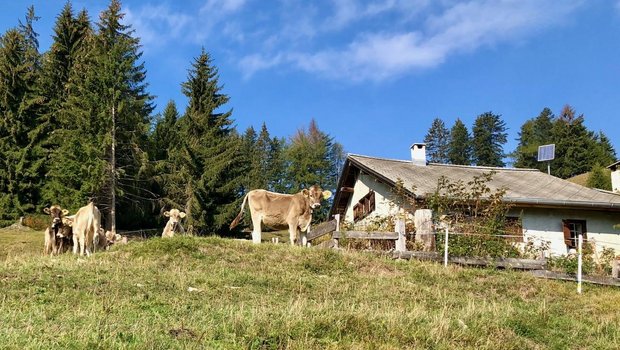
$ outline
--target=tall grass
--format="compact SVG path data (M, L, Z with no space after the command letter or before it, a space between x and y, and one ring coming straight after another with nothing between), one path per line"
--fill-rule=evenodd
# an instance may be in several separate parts
M620 290L586 285L581 296L576 295L574 284L536 279L520 272L457 268L413 261L395 261L364 254L266 244L256 246L248 242L214 238L177 237L166 240L158 238L117 247L111 251L98 253L87 259L66 255L52 258L25 251L21 255L9 254L0 259L0 348L17 349L67 348L120 349L249 349L335 349L339 348L374 349L431 348L442 349L547 349L620 348ZM30 232L21 237L41 237L37 243L42 247L42 234ZM4 232L0 232L0 243L8 244Z

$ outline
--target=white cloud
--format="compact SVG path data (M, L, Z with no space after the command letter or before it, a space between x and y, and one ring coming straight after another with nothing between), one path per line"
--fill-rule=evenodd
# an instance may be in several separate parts
M189 16L181 13L175 12L166 5L159 5L155 6L149 5L144 5L134 12L129 6L124 9L125 15L124 22L130 24L137 34L141 39L141 43L146 50L158 47L163 47L171 41L180 37L190 24L193 19Z
M241 69L249 76L262 69L270 69L286 64L314 74L318 73L327 78L357 81L373 80L378 81L397 77L412 71L438 66L454 54L473 51L483 46L496 44L522 38L531 33L550 26L557 25L566 19L582 2L581 0L567 1L515 0L494 1L488 0L474 0L466 2L457 2L447 7L440 8L434 15L427 15L427 20L408 29L390 30L389 26L384 31L360 33L344 47L329 47L314 51L303 51L292 49L281 49L275 54L250 55L242 61ZM365 11L352 0L339 0L337 10L332 23L344 25L367 15L369 7L374 15L393 8L398 5L396 1L384 1L381 5L367 6Z
M219 14L228 14L236 12L240 10L245 4L247 0L208 0L205 4L200 10L200 13Z

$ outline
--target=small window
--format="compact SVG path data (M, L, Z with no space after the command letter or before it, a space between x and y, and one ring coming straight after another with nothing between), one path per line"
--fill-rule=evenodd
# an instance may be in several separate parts
M360 199L358 203L354 205L353 209L354 219L354 223L364 218L375 210L375 196L374 191L370 191L369 193Z
M506 217L504 225L504 229L506 236L507 234L506 240L512 242L524 242L523 237L523 232L522 225L521 221L519 217Z
M587 239L586 220L563 220L563 228L564 240L566 245L568 249L577 249L578 245L578 240L579 234L582 234L584 239Z

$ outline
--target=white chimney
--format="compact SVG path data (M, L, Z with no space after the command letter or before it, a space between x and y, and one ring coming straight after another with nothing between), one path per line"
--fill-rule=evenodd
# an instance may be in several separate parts
M426 144L424 143L414 143L411 147L411 153L412 163L415 165L422 166L426 166L427 162L426 161Z
M620 161L619 161L607 167L611 169L611 175L612 191L615 192L620 192Z

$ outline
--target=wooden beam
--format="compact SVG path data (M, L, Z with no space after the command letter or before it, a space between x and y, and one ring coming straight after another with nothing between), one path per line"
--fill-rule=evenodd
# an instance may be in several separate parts
M373 240L371 239L382 240L398 240L398 233L394 232L366 231L347 231L345 232L334 232L332 237L335 239L349 239L347 238L356 239L366 239Z
M331 220L331 221L319 224L318 226L311 228L311 230L308 234L307 236L307 240L310 241L315 239L332 232L336 231L337 223L336 225L336 220Z
M350 187L344 187L344 186L340 188L340 192L352 193L354 192L354 188Z

